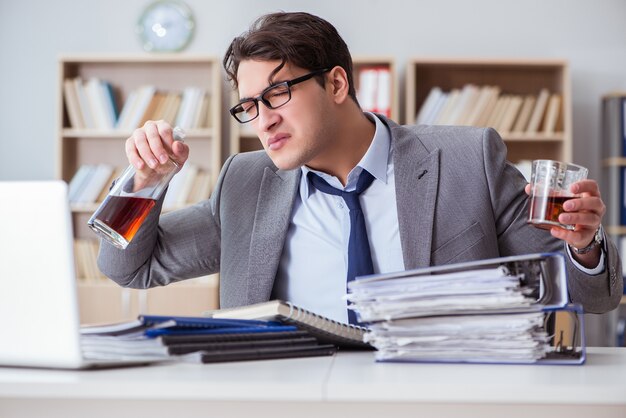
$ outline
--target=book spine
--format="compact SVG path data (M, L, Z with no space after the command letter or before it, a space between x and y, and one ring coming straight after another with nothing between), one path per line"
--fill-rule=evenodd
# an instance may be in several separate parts
M96 128L94 117L91 110L85 87L83 80L79 78L75 78L73 81L75 89L77 95L82 117L83 117L84 127L87 129L92 129Z
M536 134L541 126L541 123L544 119L544 115L548 100L550 94L548 90L544 88L540 92L538 96L529 122L527 127L526 132L530 134Z
M392 86L391 85L392 82L390 72L388 68L379 68L378 71L378 79L376 101L376 105L378 112L388 117L391 117Z
M82 129L85 127L80 109L80 105L78 101L78 96L76 90L75 90L73 81L71 79L67 79L63 81L64 93L64 101L70 123L71 127L75 129Z
M377 105L378 73L378 69L371 67L360 69L358 78L359 80L359 88L357 94L358 101L364 111L370 111L374 112L377 111Z
M442 94L442 90L438 87L432 87L428 95L423 103L420 108L416 116L415 125L425 124L427 119L429 119L429 115L433 110L439 98Z
M112 129L116 126L118 115L118 110L115 98L113 87L110 82L102 80L100 83L101 97L105 111L107 126L108 129Z

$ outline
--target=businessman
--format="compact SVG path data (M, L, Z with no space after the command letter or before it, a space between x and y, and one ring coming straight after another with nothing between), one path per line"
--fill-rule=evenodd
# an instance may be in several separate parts
M224 57L224 67L241 100L229 112L239 122L253 126L265 150L231 156L224 165L211 198L194 206L160 216L160 201L125 252L103 242L99 258L99 269L122 286L145 288L212 273L220 272L220 306L231 307L281 298L344 323L352 320L345 303L346 282L357 276L496 257L550 251L564 252L568 266L570 297L588 312L604 312L617 307L622 293L621 264L614 244L605 236L600 225L605 209L595 180L579 181L572 190L581 197L568 200L559 221L577 226L574 231L538 229L526 223L529 201L523 176L506 160L506 148L494 129L434 126L401 126L383 116L362 111L356 98L349 49L334 27L324 19L305 13L278 13L261 16L248 31L233 40ZM151 170L166 162L168 153L183 164L190 153L186 144L172 141L172 127L163 121L150 122L135 131L126 143L127 158L139 170Z

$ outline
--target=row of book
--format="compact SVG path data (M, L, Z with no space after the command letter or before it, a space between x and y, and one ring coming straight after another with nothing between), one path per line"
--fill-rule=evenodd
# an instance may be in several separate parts
M368 66L357 69L356 79L358 80L357 99L361 107L365 111L371 111L391 117L392 91L392 83L390 71L388 67L378 66Z
M103 201L107 194L114 179L121 175L122 170L111 165L102 163L103 164L84 164L80 166L72 178L69 183L69 193L68 197L70 202L75 205L84 205Z
M122 107L118 105L119 96L111 83L94 77L87 80L78 77L64 80L64 101L70 125L74 129L121 130L131 130L141 126L148 120L164 120L185 129L193 129L206 128L210 127L210 95L205 89L191 86L186 88L181 92L168 92L160 91L153 85L144 85L130 91Z
M77 206L102 202L106 197L113 181L121 175L123 169L114 167L108 164L82 164L69 182L69 202ZM209 197L212 189L213 178L210 172L193 164L187 163L172 179L168 187L164 201L163 208L168 210L205 200Z
M212 190L213 178L210 172L200 168L194 164L186 163L181 170L171 180L164 199L163 208L167 210L199 202L203 200L208 199Z
M77 279L82 280L103 280L101 281L108 280L100 271L97 265L97 260L99 248L99 241L95 239L79 238L74 238L75 270Z
M541 89L537 95L530 94L526 95L504 94L499 86L479 86L472 84L466 84L462 88L444 92L440 87L433 87L427 96L416 117L416 124L439 125L463 125L485 127L492 127L502 134L513 133L535 134L540 133L549 135L562 130L562 96L558 93L552 93L547 89Z

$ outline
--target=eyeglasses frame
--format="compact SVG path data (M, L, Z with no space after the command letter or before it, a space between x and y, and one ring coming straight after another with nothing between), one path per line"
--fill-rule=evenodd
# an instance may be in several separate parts
M326 68L324 69L316 70L291 80L283 81L279 83L271 85L264 89L258 96L241 101L229 110L230 114L241 124L247 123L259 117L259 101L263 103L268 109L276 109L281 107L288 103L291 99L291 87L297 84L301 83L331 70L331 68ZM270 91L278 87L279 86L286 86L290 97L283 103L278 106L273 107L269 101L264 96ZM236 114L241 112L237 108L241 107L242 103L253 102L256 109L256 116L246 121L241 121Z

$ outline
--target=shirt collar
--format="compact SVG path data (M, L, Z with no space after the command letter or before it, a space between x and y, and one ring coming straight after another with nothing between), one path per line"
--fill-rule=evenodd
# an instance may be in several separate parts
M364 168L378 180L387 183L387 170L389 159L391 139L390 133L388 127L374 114L370 112L364 112L365 116L375 123L375 131L373 139L368 149L365 154L356 166L350 172L348 176L348 181L345 190L349 191L355 189L358 178ZM310 169L306 166L301 166L302 174L300 184L300 196L303 201L307 199L310 194L309 183L307 179L307 175L310 171L319 175L334 187L340 188L341 184L337 178L326 173Z

